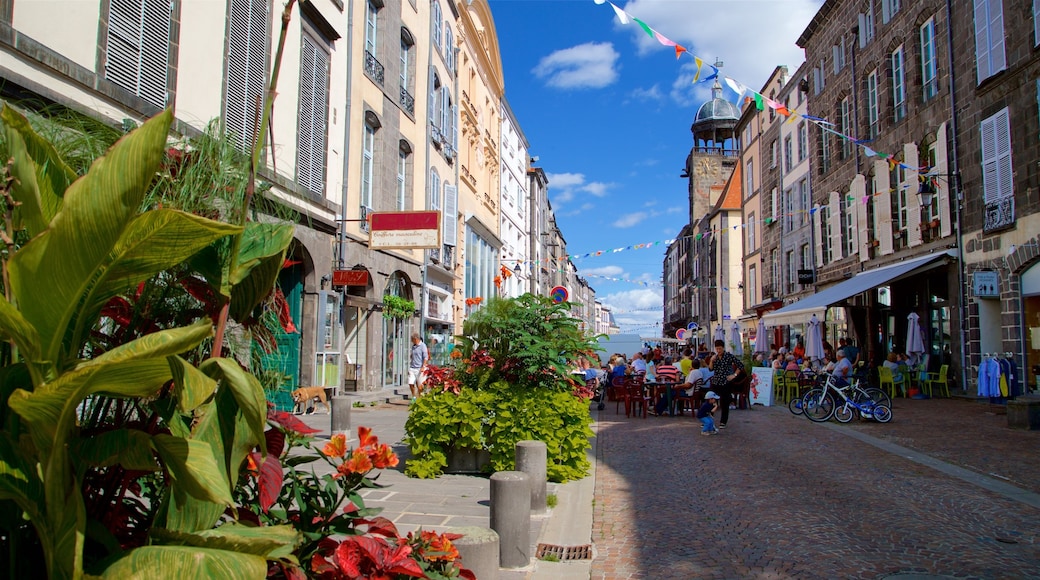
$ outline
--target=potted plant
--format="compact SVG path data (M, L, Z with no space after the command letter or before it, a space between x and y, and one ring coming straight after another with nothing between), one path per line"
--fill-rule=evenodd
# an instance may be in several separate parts
M402 319L412 317L415 311L415 302L395 295L386 295L383 299L383 317L389 319Z

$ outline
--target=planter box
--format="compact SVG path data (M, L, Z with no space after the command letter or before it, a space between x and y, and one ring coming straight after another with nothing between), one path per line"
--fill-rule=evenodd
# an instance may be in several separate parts
M445 473L460 474L483 473L485 468L490 464L490 452L480 449L463 448L450 451L446 454L447 465L444 470Z

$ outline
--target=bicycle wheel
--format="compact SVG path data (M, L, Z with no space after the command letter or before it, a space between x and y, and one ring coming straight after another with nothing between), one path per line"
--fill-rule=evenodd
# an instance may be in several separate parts
M844 402L843 404L839 404L834 410L834 418L840 423L848 423L856 416L857 412L855 407L850 402Z
M857 397L855 400L861 404L867 400L873 401L876 404L883 404L891 408L892 404L890 396L881 389L874 387L867 387L865 388L857 389L853 395Z
M803 413L807 418L814 422L824 422L830 419L835 410L835 405L833 397L828 393L822 389L812 389L802 398Z
M881 423L889 423L892 419L892 412L889 406L883 404L879 404L873 408L873 419Z
M802 398L798 397L792 397L788 404L788 407L791 413L795 415L799 415L803 414L803 403Z

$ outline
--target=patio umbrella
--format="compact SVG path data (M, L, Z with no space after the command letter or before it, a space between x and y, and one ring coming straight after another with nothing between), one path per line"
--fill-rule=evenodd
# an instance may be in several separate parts
M823 358L824 354L821 323L815 314L813 314L807 326L805 340L805 356L810 360L819 360Z
M770 351L770 345L767 337L765 324L763 319L760 318L757 325L755 347L754 353L764 353L768 354Z
M730 341L732 344L732 352L734 355L741 356L743 355L743 347L740 327L738 323L734 322L730 331Z
M906 343L906 350L911 366L916 366L920 358L925 352L923 333L919 323L919 315L913 312L908 315L908 325Z
M714 333L714 340L726 340L726 333L724 328L721 323L716 326Z

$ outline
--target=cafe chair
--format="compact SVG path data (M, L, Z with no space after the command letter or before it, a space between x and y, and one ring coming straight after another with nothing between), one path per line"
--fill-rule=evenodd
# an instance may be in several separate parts
M881 390L889 394L892 399L896 398L897 394L905 392L906 386L906 379L902 374L897 380L891 368L885 366L881 366L877 368L879 375L879 386Z
M947 398L950 397L947 374L949 365L942 365L938 373L930 372L926 374L926 378L922 382L922 391L926 391L926 393L929 397L933 397L933 387L937 387L937 390L944 391Z
M626 416L634 416L640 414L646 419L648 412L648 407L652 404L652 400L649 394L645 390L642 377L630 379L627 383L627 395Z
M628 407L626 381L623 377L614 377L608 387L608 399L616 402L615 412L619 414L619 408L623 403L626 408L626 416L628 413Z
M680 415L682 415L686 409L689 409L695 418L697 409L703 401L704 390L703 389L704 379L697 379L692 385L692 394L687 395L684 389L674 399L673 404Z

